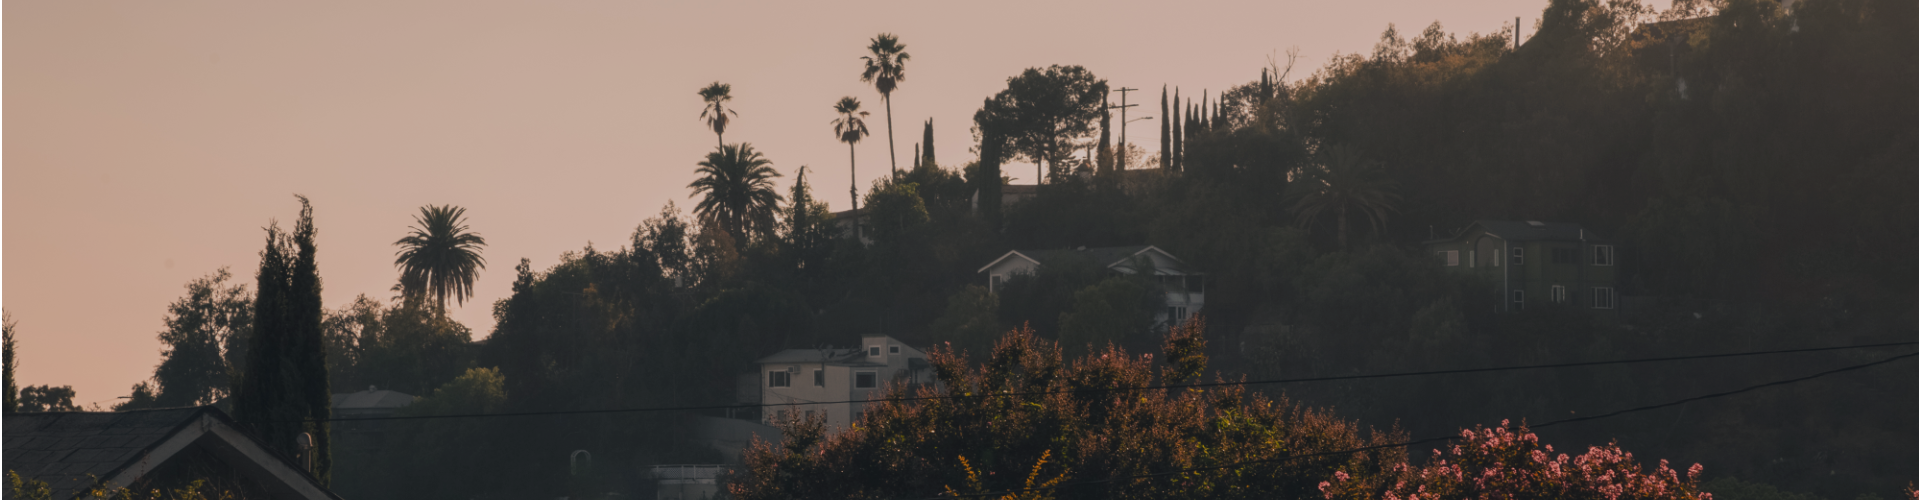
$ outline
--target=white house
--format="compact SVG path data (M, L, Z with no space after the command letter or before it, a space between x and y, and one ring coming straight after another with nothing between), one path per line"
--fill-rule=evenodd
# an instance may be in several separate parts
M1136 274L1149 264L1155 280L1165 292L1166 309L1154 315L1156 323L1164 326L1175 325L1200 312L1205 302L1205 275L1194 270L1182 260L1154 246L1139 246L1087 248L1081 247L1070 250L1012 250L976 271L987 276L987 284L990 290L997 292L1014 276L1024 274L1030 275L1049 263L1059 264L1069 260L1090 261L1115 274Z
M860 347L855 348L787 349L759 360L761 403L765 405L762 420L770 425L795 417L824 417L829 432L848 428L860 415L870 397L876 397L890 384L931 383L931 371L924 352L884 335L862 336Z

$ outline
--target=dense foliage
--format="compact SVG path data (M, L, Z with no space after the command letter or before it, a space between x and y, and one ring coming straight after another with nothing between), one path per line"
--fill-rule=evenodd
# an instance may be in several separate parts
M392 387L436 401L416 413L542 411L731 403L753 360L781 349L847 345L870 333L934 348L945 387L899 388L903 395L1139 386L1201 375L1185 368L1175 377L1126 352L1153 351L1154 285L1098 269L1056 264L989 290L979 267L1009 251L1154 244L1204 272L1209 346L1182 354L1236 377L1281 378L1714 353L1908 339L1915 326L1916 182L1915 3L1890 0L1805 0L1788 12L1770 0L1683 1L1664 13L1627 0L1550 0L1532 37L1388 28L1373 52L1342 56L1298 79L1289 57L1230 89L1165 89L1158 158L1094 149L1108 83L1078 65L1035 67L1014 76L974 114L976 161L936 164L929 132L918 162L861 192L849 185L852 220L837 220L800 173L786 199L715 164L699 218L667 206L613 251L587 247L540 271L524 260L485 340L415 303L360 300L325 315L326 354L334 387ZM1138 400L1080 394L870 405L859 429L829 437L816 423L793 422L787 442L758 449L737 490L742 495L874 496L996 491L1378 442L1356 428L1396 428L1423 437L1508 418L1541 422L1724 390L1876 356L1857 352L1545 371L1291 385L1285 395L1220 390L1157 392ZM1256 476L1210 473L1059 489L1059 496L1304 496L1324 493L1409 496L1420 488L1473 492L1439 474L1562 470L1578 464L1644 476L1618 449L1704 465L1714 474L1835 498L1890 491L1911 480L1917 458L1892 443L1914 442L1914 377L1882 368L1532 434L1471 432L1461 451L1406 461L1385 454L1261 465ZM360 449L348 491L431 497L530 496L619 490L611 475L571 476L564 457L585 448L610 469L719 460L683 432L688 414L457 419L392 426L396 441ZM1419 245L1479 219L1573 221L1619 245L1621 308L1613 313L1548 306L1502 315L1490 284L1445 271ZM247 335L175 326L167 363L217 375L208 338L232 355ZM1031 196L1002 210L1007 161L1055 167ZM857 99L838 103L833 134L851 147L869 133ZM707 124L719 137L730 115L725 84L703 90ZM1585 456L1530 461L1539 440L1593 447ZM213 309L236 289L214 283L179 304ZM1135 169L1068 174L1067 166L1123 155ZM1668 475L1669 492L1684 496L1724 482ZM134 402L173 397L158 378ZM203 401L211 383L175 382ZM468 479L427 484L412 479L440 474Z
M1059 346L1026 330L1010 332L996 343L988 362L968 363L964 353L938 347L930 354L938 384L891 386L885 397L962 397L911 402L869 402L852 428L828 436L821 420L787 422L781 443L758 442L745 455L746 464L729 488L735 498L887 498L931 496L950 488L995 491L1024 488L1033 474L1058 480L1057 498L1285 498L1315 494L1318 483L1338 470L1386 471L1404 461L1398 450L1306 457L1318 453L1389 442L1400 437L1394 433L1369 433L1322 410L1246 392L1238 387L1202 390L1140 390L1197 376L1205 367L1198 340L1204 326L1197 322L1169 333L1161 356L1172 364L1155 364L1153 355L1134 355L1114 346L1077 358L1064 358ZM1087 481L1289 457L1304 456L1221 471L1187 472L1142 479L1092 483Z
M324 484L329 480L332 461L328 420L331 414L331 395L323 329L321 283L317 269L315 235L311 205L305 197L298 197L303 207L291 233L282 233L276 225L268 227L266 247L262 252L253 317L252 335L246 353L246 369L234 394L233 413L237 422L254 432L268 448L290 457L311 456L312 474ZM310 450L300 445L302 433L310 438Z

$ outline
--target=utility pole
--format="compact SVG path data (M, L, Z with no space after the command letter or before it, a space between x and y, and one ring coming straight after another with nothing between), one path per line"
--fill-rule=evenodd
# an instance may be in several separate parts
M1120 136L1119 146L1114 155L1116 159L1116 166L1115 170L1126 170L1125 158L1126 146L1127 142L1126 135L1127 112L1126 108L1137 106L1133 104L1127 104L1127 93L1138 89L1123 87L1115 90L1122 94L1122 105L1118 106L1108 106L1108 109L1120 109L1122 114L1122 130Z

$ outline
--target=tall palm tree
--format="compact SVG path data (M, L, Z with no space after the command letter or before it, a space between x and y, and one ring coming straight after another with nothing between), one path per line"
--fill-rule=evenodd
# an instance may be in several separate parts
M887 118L890 162L892 168L897 171L897 160L894 155L893 132L891 117L890 95L904 79L904 65L911 56L904 52L905 46L899 43L897 36L889 33L882 33L872 39L869 48L871 55L861 57L865 62L865 68L861 78L862 82L872 83L882 95L887 109Z
M463 218L466 209L450 205L438 206L422 206L411 234L393 243L400 248L395 264L401 271L400 287L404 296L413 299L434 298L440 314L445 315L445 303L450 295L460 304L473 295L473 284L479 271L485 268L485 260L480 254L487 241L480 235L470 231Z
M707 104L700 117L706 119L710 128L715 131L720 144L724 146L723 133L729 121L728 114L738 116L737 112L725 108L724 104L731 99L730 92L731 88L730 84L724 84L717 81L702 89L697 92Z
M868 112L859 111L860 102L852 96L845 96L835 104L834 110L842 115L840 118L833 120L834 132L838 140L849 144L850 164L850 196L852 200L852 209L858 211L857 179L857 165L854 147L861 139L869 133L862 117L869 116ZM860 231L857 214L852 222L856 239L860 238Z
M1379 163L1363 159L1357 151L1345 146L1332 146L1323 150L1317 162L1302 169L1295 176L1287 193L1297 222L1310 228L1323 212L1330 210L1335 214L1337 229L1337 241L1342 249L1348 246L1348 216L1350 210L1361 214L1376 233L1382 229L1399 199L1393 181L1382 177Z
M705 194L693 211L703 218L716 221L739 242L745 243L749 233L762 233L772 231L775 211L782 197L776 193L772 179L782 175L772 168L772 162L753 149L750 144L722 145L700 162L696 172L703 176L688 185L694 192L690 197Z

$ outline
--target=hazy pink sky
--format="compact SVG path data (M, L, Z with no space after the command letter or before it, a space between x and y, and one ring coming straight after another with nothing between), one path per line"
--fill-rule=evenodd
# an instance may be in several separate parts
M697 88L716 80L732 84L738 119L728 128L728 142L750 142L788 176L805 164L819 196L838 210L846 209L847 149L830 134L833 101L855 95L871 109L874 136L858 147L861 191L888 169L884 111L876 92L857 80L866 41L881 31L898 34L912 56L893 107L901 163L907 164L925 118L935 119L939 160L950 166L970 160L970 119L979 104L1025 67L1081 64L1114 85L1141 88L1133 116L1155 115L1163 83L1195 95L1258 79L1260 68L1295 46L1302 56L1294 76L1305 76L1337 53L1368 52L1389 22L1410 36L1436 20L1456 34L1498 32L1519 16L1529 37L1544 0L1505 0L1462 3L1407 0L1216 2L714 2L667 6L651 2L347 1L315 2L23 0L4 5L4 307L18 322L21 384L72 384L79 403L107 403L153 373L166 305L183 295L185 283L225 266L251 285L268 220L291 222L298 192L313 199L325 304L331 311L361 293L384 300L396 279L393 248L423 204L454 204L468 208L472 228L490 241L475 297L453 315L483 337L493 329L489 305L509 294L513 266L523 256L543 270L569 249L620 247L638 224L670 201L686 209L694 165L716 142L701 122ZM1132 124L1133 141L1157 148L1158 120ZM1030 168L1009 167L1026 184Z

